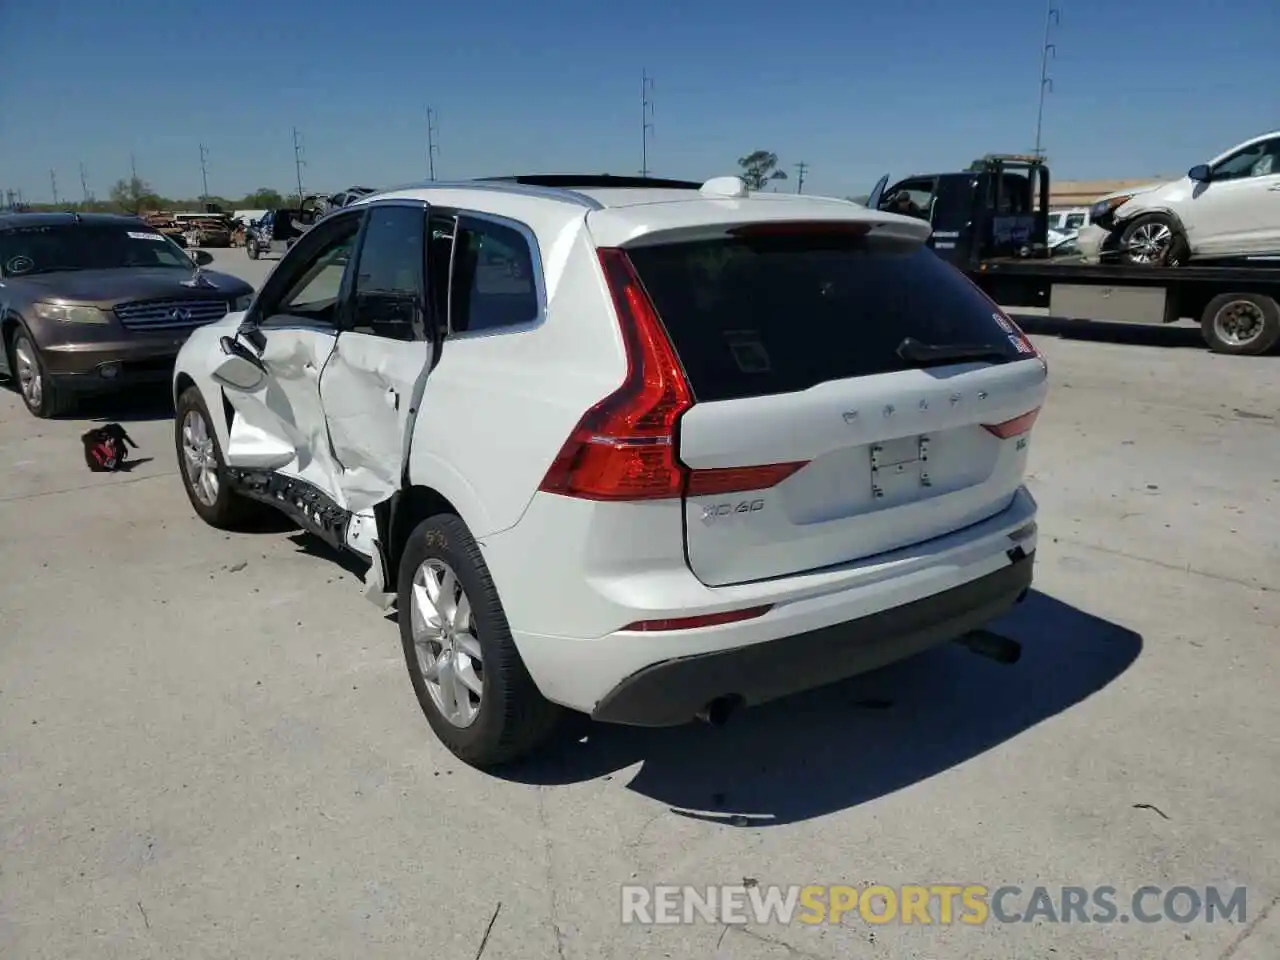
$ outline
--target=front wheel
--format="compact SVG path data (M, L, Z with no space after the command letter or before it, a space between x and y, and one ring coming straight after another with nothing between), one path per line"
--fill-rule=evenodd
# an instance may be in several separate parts
M245 246L249 259L254 260L258 260L259 253L256 242L246 240Z
M74 406L74 398L66 391L60 388L48 374L38 350L24 328L18 328L8 345L9 355L9 366L18 385L20 394L28 411L38 418L47 419L70 411Z
M502 606L479 547L459 517L445 513L423 520L410 535L398 571L399 626L410 680L421 707L438 738L456 757L478 768L513 761L533 751L551 735L562 711L543 697L525 667L514 642Z
M1202 336L1213 352L1242 355L1258 355L1268 353L1280 340L1280 303L1264 295L1245 293L1228 293L1216 297L1208 304L1201 318Z
M184 487L194 510L209 525L219 529L236 530L265 513L268 508L234 493L228 481L226 467L209 412L197 387L191 386L182 393L175 407L175 445Z
M1137 217L1123 230L1119 243L1119 250L1124 261L1130 264L1148 266L1177 266L1185 260L1187 255L1187 244L1176 221L1166 214L1154 213Z

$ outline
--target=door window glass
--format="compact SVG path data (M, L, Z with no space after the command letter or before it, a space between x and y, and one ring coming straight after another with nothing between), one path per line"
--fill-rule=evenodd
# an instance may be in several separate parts
M520 230L487 220L463 216L459 218L454 246L450 320L452 332L458 333L490 330L533 322L540 315L532 252L528 241Z
M267 312L304 318L310 321L331 325L335 324L343 276L352 254L361 218L356 215L333 224L334 233L315 245L306 238L290 252L277 268L284 291L275 309Z
M371 209L360 251L354 289L355 300L352 330L400 340L425 339L425 263L424 238L427 212L422 208L410 206L385 206Z
M1213 182L1268 175L1280 172L1280 138L1256 143L1244 148L1216 165L1213 170Z

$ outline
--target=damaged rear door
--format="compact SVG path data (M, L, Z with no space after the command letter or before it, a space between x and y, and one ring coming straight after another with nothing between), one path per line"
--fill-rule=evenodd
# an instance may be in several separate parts
M225 359L213 372L229 408L229 440L224 454L228 467L277 473L305 481L343 506L339 481L340 470L331 453L319 391L321 374L337 341L350 267L364 212L355 211L330 218L298 242L272 273L236 335L223 344Z
M420 201L383 201L368 205L368 214L355 257L355 267L351 285L351 305L319 385L333 457L339 468L338 480L345 507L355 513L366 511L400 488L414 423L433 356L426 260L427 205Z

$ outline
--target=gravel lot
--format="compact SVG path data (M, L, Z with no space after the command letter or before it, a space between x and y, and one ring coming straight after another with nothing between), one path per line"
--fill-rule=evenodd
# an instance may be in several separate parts
M1054 389L1034 434L1031 484L1043 507L1037 592L1002 628L1026 644L1021 663L1004 668L953 646L837 687L745 714L726 727L650 732L584 725L550 756L502 780L462 767L434 741L407 682L395 627L359 596L360 573L296 531L228 536L200 524L180 488L164 396L97 403L72 420L36 422L12 392L0 389L0 953L15 958L423 958L471 960L482 947L487 960L558 958L982 958L1275 960L1280 948L1280 821L1280 654L1280 358L1221 358L1204 351L1195 330L1058 329L1040 322L1035 339L1049 359ZM621 927L618 885L738 883L1069 885L1248 886L1248 923L903 925ZM84 469L78 437L91 421L122 420L141 447L133 472L100 478ZM219 262L255 282L272 266L230 250Z

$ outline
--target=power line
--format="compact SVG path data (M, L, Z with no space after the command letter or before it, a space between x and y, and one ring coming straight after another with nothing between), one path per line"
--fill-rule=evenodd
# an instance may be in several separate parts
M1034 156L1043 157L1042 142L1042 129L1045 95L1053 90L1053 82L1048 73L1048 64L1051 56L1056 59L1056 46L1050 42L1051 29L1060 23L1059 9L1054 6L1054 0L1048 0L1042 51L1042 66L1039 89L1039 95L1035 139Z
M429 178L432 182L436 180L435 167L435 157L439 151L439 145L437 141L438 129L436 125L437 114L433 108L427 107L427 135Z
M806 173L810 167L806 162L802 161L795 164L798 172L797 183L797 194L802 194Z
M650 172L648 166L648 146L650 135L654 128L652 120L654 113L654 105L650 95L653 88L653 78L648 75L646 70L642 70L642 165L640 171L641 177L648 177Z
M207 166L208 152L206 146L200 143L199 148L203 190L202 195L202 201L207 202L209 195L207 181Z
M299 131L295 126L293 129L293 142L295 157L295 167L297 187L298 202L301 204L303 196L302 168L307 164L302 155L303 147Z
M53 205L56 206L59 204L56 173L54 169L50 169L49 174L53 201Z
M88 187L88 176L85 164L82 161L79 165L80 180L82 189L84 203L88 203L92 201L92 197Z

